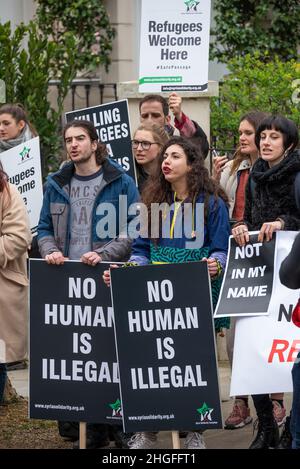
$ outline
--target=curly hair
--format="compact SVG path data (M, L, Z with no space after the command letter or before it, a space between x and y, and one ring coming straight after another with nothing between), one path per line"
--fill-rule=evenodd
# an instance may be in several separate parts
M166 202L170 205L173 203L173 193L171 184L165 178L161 168L165 153L168 148L173 145L179 145L185 153L187 159L187 163L191 168L186 177L188 192L188 196L187 201L193 202L199 194L204 193L204 208L205 218L207 217L208 207L208 202L211 195L215 196L215 202L220 196L228 206L228 197L225 192L217 182L210 177L208 169L204 166L204 159L199 148L186 138L180 137L173 137L163 147L158 157L158 166L156 172L150 176L145 185L142 195L142 200L146 205L148 213L148 226L151 227L151 204L156 203L158 204Z

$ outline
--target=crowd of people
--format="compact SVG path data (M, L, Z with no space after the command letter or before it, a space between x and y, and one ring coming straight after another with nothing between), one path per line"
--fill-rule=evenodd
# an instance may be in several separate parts
M241 117L239 127L239 144L232 160L222 156L215 158L211 176L205 164L209 148L208 140L202 128L182 112L182 99L173 92L168 101L160 95L147 95L139 102L140 125L132 134L132 148L136 164L137 184L107 153L106 146L99 141L96 129L89 121L80 120L69 122L62 131L68 161L56 173L49 175L47 179L37 235L39 254L48 264L59 265L70 259L94 266L103 261L111 262L111 268L116 268L115 262L123 262L129 266L161 263L206 262L210 278L213 308L217 303L226 263L229 237L231 233L238 245L245 246L249 241L249 231L258 231L258 242L269 242L276 231L286 230L300 231L300 153L298 149L298 129L292 121L282 116L253 111ZM6 355L0 359L0 404L3 399L4 388L7 377L7 363L24 360L27 350L28 279L26 261L32 242L26 208L18 191L0 165L0 281L2 294L0 298L0 339L6 343ZM257 433L249 449L261 449L282 447L300 449L300 368L297 359L292 370L294 394L291 416L286 418L283 393L252 395L258 421ZM0 107L0 153L37 136L21 105L7 104ZM152 448L157 440L157 432L123 433L122 427L96 423L88 425L87 445L90 449L107 445L109 435L113 436L118 446L133 449ZM293 289L300 288L299 263L300 238L298 234L291 253L281 266L280 274L282 283ZM117 225L117 233L104 235L94 228L101 219L97 207L109 201L115 206L116 213L125 210L119 217L124 221L124 226ZM249 396L236 396L232 411L225 421L225 429L238 429L252 422L249 405ZM132 239L126 231L132 218L128 206L138 202L144 203L148 215L138 237ZM229 361L232 365L236 319L218 318L215 322L215 333L223 336L225 328ZM202 449L206 447L203 432L195 429L187 429L184 444L185 449ZM168 221L164 215L158 222L152 217L152 204L164 204L168 209ZM73 428L74 439L78 439L78 428L73 422L59 422L60 435L67 436L63 428ZM300 326L300 304L293 313L293 324ZM191 228L189 233L179 231L183 218ZM119 195L126 196L127 206L118 207ZM110 286L110 270L106 270L102 279ZM279 427L285 423L283 444L279 437ZM171 123L170 110L174 117L174 127ZM204 234L199 247L199 232ZM84 207L84 222L80 215ZM185 211L187 204L192 210ZM198 213L201 206L202 218Z

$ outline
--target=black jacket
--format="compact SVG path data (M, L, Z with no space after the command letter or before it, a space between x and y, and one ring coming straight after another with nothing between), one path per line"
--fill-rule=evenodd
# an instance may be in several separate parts
M300 172L300 155L299 151L294 151L289 154L278 164L270 168L267 162L260 158L255 163L252 169L246 188L246 199L244 216L244 220L250 230L259 230L264 222L273 221L280 217L285 223L285 230L300 230L300 211L297 207L295 192L295 178L297 173ZM252 177L255 185L254 190L251 190L251 181Z
M149 176L144 169L143 166L136 162L135 163L137 177L138 189L141 195L144 186Z
M281 283L291 289L296 289L300 288L300 232L296 238L294 242L290 253L285 259L282 263L280 268L279 275Z

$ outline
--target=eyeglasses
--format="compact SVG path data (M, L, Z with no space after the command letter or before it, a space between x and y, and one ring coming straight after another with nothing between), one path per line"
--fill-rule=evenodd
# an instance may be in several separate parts
M144 141L132 140L131 143L132 143L132 147L133 149L137 149L139 145L140 144L143 150L149 150L152 144L156 144L160 145L159 143L155 142Z

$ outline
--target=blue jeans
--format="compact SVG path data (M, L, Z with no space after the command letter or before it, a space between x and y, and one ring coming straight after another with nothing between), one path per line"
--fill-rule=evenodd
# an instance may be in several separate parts
M0 404L2 403L5 386L7 374L6 364L4 363L0 363Z
M290 428L293 440L292 443L292 449L300 449L300 352L299 352L296 360L293 366L292 372L293 388L293 393L292 412Z

